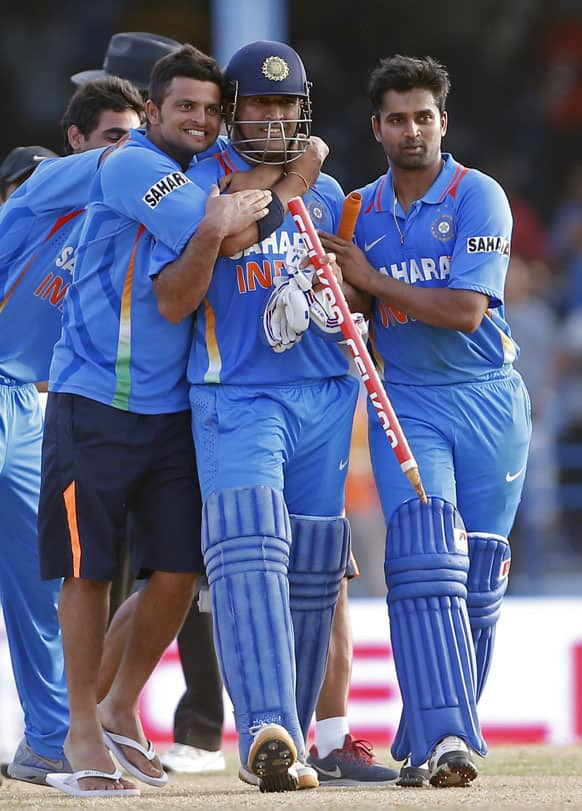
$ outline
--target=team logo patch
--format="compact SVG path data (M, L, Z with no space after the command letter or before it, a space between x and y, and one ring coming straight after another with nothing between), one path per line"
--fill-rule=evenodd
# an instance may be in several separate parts
M509 256L510 250L510 242L505 237L499 236L472 236L467 239L467 253L484 253L495 252L499 253L503 256Z
M269 56L264 61L261 69L264 76L269 80L277 82L282 81L288 77L289 73L289 67L286 61L281 56Z
M149 188L141 200L151 208L154 210L163 198L180 187L192 182L181 172L173 172L165 176Z
M306 205L311 218L318 227L322 226L324 222L329 223L331 228L331 221L328 209L320 200L312 200Z
M444 214L439 216L432 222L431 229L432 236L440 241L447 241L453 238L455 234L452 215Z

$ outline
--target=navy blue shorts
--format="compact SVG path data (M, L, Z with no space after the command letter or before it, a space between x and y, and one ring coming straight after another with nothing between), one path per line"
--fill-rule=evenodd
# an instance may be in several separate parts
M78 395L50 392L47 403L43 446L39 524L41 571L43 579L72 576L98 580L112 580L119 574L121 553L128 531L133 568L170 572L202 572L203 568L200 541L201 503L192 435L190 411L160 415L142 415L120 410Z

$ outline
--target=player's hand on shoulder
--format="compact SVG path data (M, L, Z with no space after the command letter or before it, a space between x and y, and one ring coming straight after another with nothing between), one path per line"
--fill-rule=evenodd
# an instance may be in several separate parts
M251 225L267 215L272 196L270 190L251 189L220 196L218 187L213 186L206 204L206 216L219 224L222 230L223 238L244 231Z
M329 154L329 147L325 141L321 138L319 136L311 135L308 150L312 152L320 161L321 165L325 161Z

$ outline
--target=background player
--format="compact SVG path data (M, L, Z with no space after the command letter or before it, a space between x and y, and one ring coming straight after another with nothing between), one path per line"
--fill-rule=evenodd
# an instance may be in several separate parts
M74 233L101 155L88 153L71 166L70 161L43 161L30 179L16 191L0 211L0 277L2 288L0 315L1 354L0 367L3 378L5 435L9 438L1 478L6 544L0 568L2 597L6 626L16 683L25 716L25 734L11 762L2 766L6 776L43 784L47 773L68 768L62 747L69 724L60 634L56 608L61 580L40 582L36 524L40 476L42 413L34 383L46 380L53 345L60 331L62 300L72 278ZM78 151L111 141L100 128L103 120L115 121L118 135L139 123L143 109L139 93L127 82L110 77L92 84L75 103L75 112L83 117L85 103L90 107L92 125L86 127L87 143L78 145ZM28 167L49 151L38 152L36 147L24 147L12 151L8 164L26 159Z
M490 666L495 628L511 560L508 539L521 494L530 435L530 402L522 381L512 365L518 351L503 315L503 292L508 263L512 221L506 196L495 181L473 169L466 169L440 149L448 124L445 104L450 84L446 70L433 59L398 56L382 60L369 81L373 132L390 162L387 174L365 187L353 245L330 235L323 235L326 248L337 252L346 280L373 300L371 340L391 398L421 470L430 503L425 507L413 499L374 416L369 423L372 462L388 530L385 568L393 650L404 706L401 724L391 750L396 760L411 756L402 778L412 784L423 781L418 769L428 757L430 782L438 786L467 785L478 775L469 750L486 753L475 708ZM433 610L420 616L427 599ZM450 687L443 701L442 680Z
M25 182L44 159L57 157L56 153L51 150L41 146L26 146L24 147L15 147L4 159L0 165L0 202L5 202L16 189Z

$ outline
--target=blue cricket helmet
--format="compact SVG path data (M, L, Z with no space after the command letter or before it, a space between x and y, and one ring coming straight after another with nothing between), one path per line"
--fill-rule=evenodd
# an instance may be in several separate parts
M303 62L295 50L285 43L263 40L251 43L242 47L233 55L226 69L226 80L236 84L238 97L249 96L288 95L309 98L309 87Z
M311 128L311 112L310 87L302 60L294 49L282 42L262 40L243 46L232 56L225 70L230 102L227 106L226 125L233 146L247 159L256 163L268 162L285 164L297 159L307 149ZM237 116L237 99L253 96L292 96L300 99L300 118L285 121L285 125L296 124L290 137L284 129L282 122L274 121L269 124L269 129L261 145L257 145L257 138L252 142L241 135L240 126L246 124L258 124L263 122L243 120ZM283 150L274 151L273 142L284 142Z

